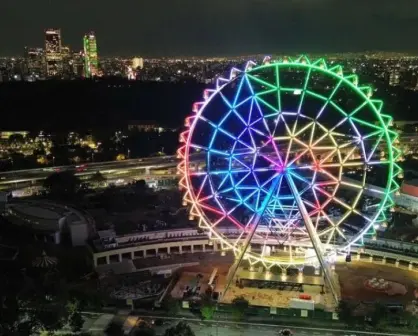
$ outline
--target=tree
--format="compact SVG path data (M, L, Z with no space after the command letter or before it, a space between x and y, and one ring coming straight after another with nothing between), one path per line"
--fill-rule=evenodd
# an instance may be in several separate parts
M356 321L356 319L354 315L354 305L347 301L343 300L341 300L337 308L338 319L350 326L354 325Z
M84 319L82 315L80 310L81 306L79 301L77 300L71 302L67 305L69 316L68 322L70 326L72 331L76 333L81 331L84 323Z
M375 302L374 304L373 311L370 317L371 318L370 323L372 326L376 328L383 320L385 320L388 314L388 312L387 307L379 302Z
M74 329L78 329L77 325L82 325L81 316L73 315L80 312L78 301L74 301L71 297L66 283L57 272L50 272L43 270L30 270L22 272L19 266L12 268L5 268L0 276L0 314L0 334L13 336L24 335L31 335L35 334L53 332L63 327L68 321ZM70 300L71 304L67 304Z
M104 185L107 180L100 171L97 171L94 175L93 174L89 180L92 183L98 186L100 186Z
M66 311L65 306L59 305L53 305L56 307L46 304L42 306L37 306L36 309L30 311L29 315L32 322L35 327L35 331L42 331L53 332L63 328L67 320L68 316Z
M206 295L203 295L201 303L201 307L200 311L203 319L205 320L209 320L213 319L213 316L215 312L216 308L215 304L211 298L210 295L204 294Z
M124 335L122 325L118 324L114 322L111 322L107 327L105 331L105 334L109 336L120 336Z
M165 298L162 303L162 308L166 311L172 316L175 316L178 312L180 308L179 303L179 302L170 296L169 296Z
M67 199L73 197L78 190L81 184L79 177L75 176L73 172L65 171L63 172L58 172L52 174L46 178L43 184L44 187L50 195L59 198Z
M25 141L24 136L21 134L17 133L15 134L11 134L8 139L9 144L13 144L18 145L23 144Z
M82 312L76 311L72 313L68 321L71 328L72 332L76 333L81 331L84 323L84 319L81 313Z
M48 288L49 284L40 277L39 279L31 279L18 269L8 269L3 271L0 277L0 316L0 335L28 335L37 334L41 331L51 332L60 329L66 323L68 315L66 305L51 295L54 291Z
M238 320L239 320L243 319L246 314L247 310L249 306L249 302L242 296L237 296L232 302L232 313L234 317Z
M137 336L155 336L156 334L155 330L151 328L148 324L147 324L144 323L137 327L137 329L134 335Z
M147 186L146 181L141 179L142 180L137 180L134 185L136 189L143 191L147 189Z
M209 320L213 319L213 317L215 310L215 305L213 304L206 304L201 307L201 312L203 319L208 320Z
M165 331L164 336L195 336L195 334L191 328L187 323L182 321L183 322L179 322L176 326L170 328Z

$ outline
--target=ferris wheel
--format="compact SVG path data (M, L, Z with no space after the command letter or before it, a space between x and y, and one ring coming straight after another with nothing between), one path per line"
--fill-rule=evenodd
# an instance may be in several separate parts
M239 262L245 259L252 265L262 263L267 269L318 262L324 268L327 279L327 257L335 250L346 251L365 236L374 237L377 227L386 225L386 215L394 205L392 195L400 188L394 179L401 171L396 162L401 153L394 145L398 134L391 129L392 117L382 113L382 101L372 99L372 88L359 85L356 74L345 75L340 65L327 65L323 59L312 61L304 56L294 60L290 58L276 61L265 58L261 66L249 61L243 70L233 68L228 79L218 78L216 89L204 91L204 102L194 103L192 115L186 119L187 130L180 135L181 146L178 151L179 158L180 188L184 190L184 203L190 207L190 215L198 220L199 226L207 231L211 239L217 240L225 250L233 250Z

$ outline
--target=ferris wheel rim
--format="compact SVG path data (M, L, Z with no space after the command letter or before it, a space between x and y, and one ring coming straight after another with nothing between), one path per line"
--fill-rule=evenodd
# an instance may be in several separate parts
M361 97L373 111L375 117L377 117L381 125L384 129L385 141L390 159L389 162L389 175L392 176L394 169L394 151L391 145L395 139L390 138L388 129L379 110L373 102L374 101L346 77L321 66L310 63L286 62L281 62L276 62L252 67L254 68L244 70L237 75L232 76L232 72L229 80L219 80L217 87L206 101L200 104L198 111L195 111L196 115L188 131L186 143L184 147L184 166L186 170L189 165L190 151L190 140L200 116L218 93L226 86L237 80L246 74L251 73L274 66L285 66L289 67L294 66L303 67L317 70L341 81ZM215 239L220 241L221 245L225 245L236 252L240 250L238 244L233 244L223 235L216 231L207 217L206 214L200 207L193 203L192 210L199 218L199 226L210 231L210 234L215 236ZM352 239L345 244L340 245L338 249L343 250L348 248L362 238L367 231L368 232L385 209L385 205L393 200L392 199L389 192L385 192L384 197L380 203L379 209L373 217L369 224L357 233L354 239ZM190 180L190 176L186 172L184 181L192 202L195 197L195 191ZM251 258L261 262L265 259L249 252ZM392 185L389 178L384 191L390 190Z

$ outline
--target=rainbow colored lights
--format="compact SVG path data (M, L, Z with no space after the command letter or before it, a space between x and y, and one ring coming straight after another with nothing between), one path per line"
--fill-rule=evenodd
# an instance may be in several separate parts
M307 261L301 250L313 246L300 210L301 205L314 226L316 236L326 248L330 246L346 249L366 235L374 236L377 225L386 226L386 214L394 205L392 195L400 188L394 179L401 171L396 162L401 153L394 145L397 135L390 127L392 120L390 116L382 113L383 101L371 99L372 89L367 86L360 86L357 75L345 75L341 66L328 66L322 58L312 62L305 55L296 59L273 60L267 56L261 66L249 61L243 70L233 68L228 79L218 78L215 90L204 90L204 101L193 104L193 114L185 120L186 131L180 135L181 146L178 151L180 186L185 192L184 201L190 208L190 216L199 220L199 226L207 230L211 238L219 241L224 249L232 249L237 255L241 250L241 242L250 232L255 218L261 217L251 243L261 247L261 252L248 250L246 257L251 264L262 262L266 267L303 264ZM266 246L293 246L298 253L284 257L266 253ZM382 189L373 187L377 177L385 183ZM368 203L372 198L376 204L370 208Z

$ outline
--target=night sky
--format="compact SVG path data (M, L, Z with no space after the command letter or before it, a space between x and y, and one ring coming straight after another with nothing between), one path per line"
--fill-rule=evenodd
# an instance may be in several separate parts
M81 40L84 33L94 29L97 35L99 51L102 55L180 56L191 55L235 55L257 53L293 52L322 52L376 50L407 51L418 51L418 0L192 0L0 0L0 55L22 55L24 46L43 46L43 30L48 27L62 29L63 43L70 46L75 50L81 49Z

